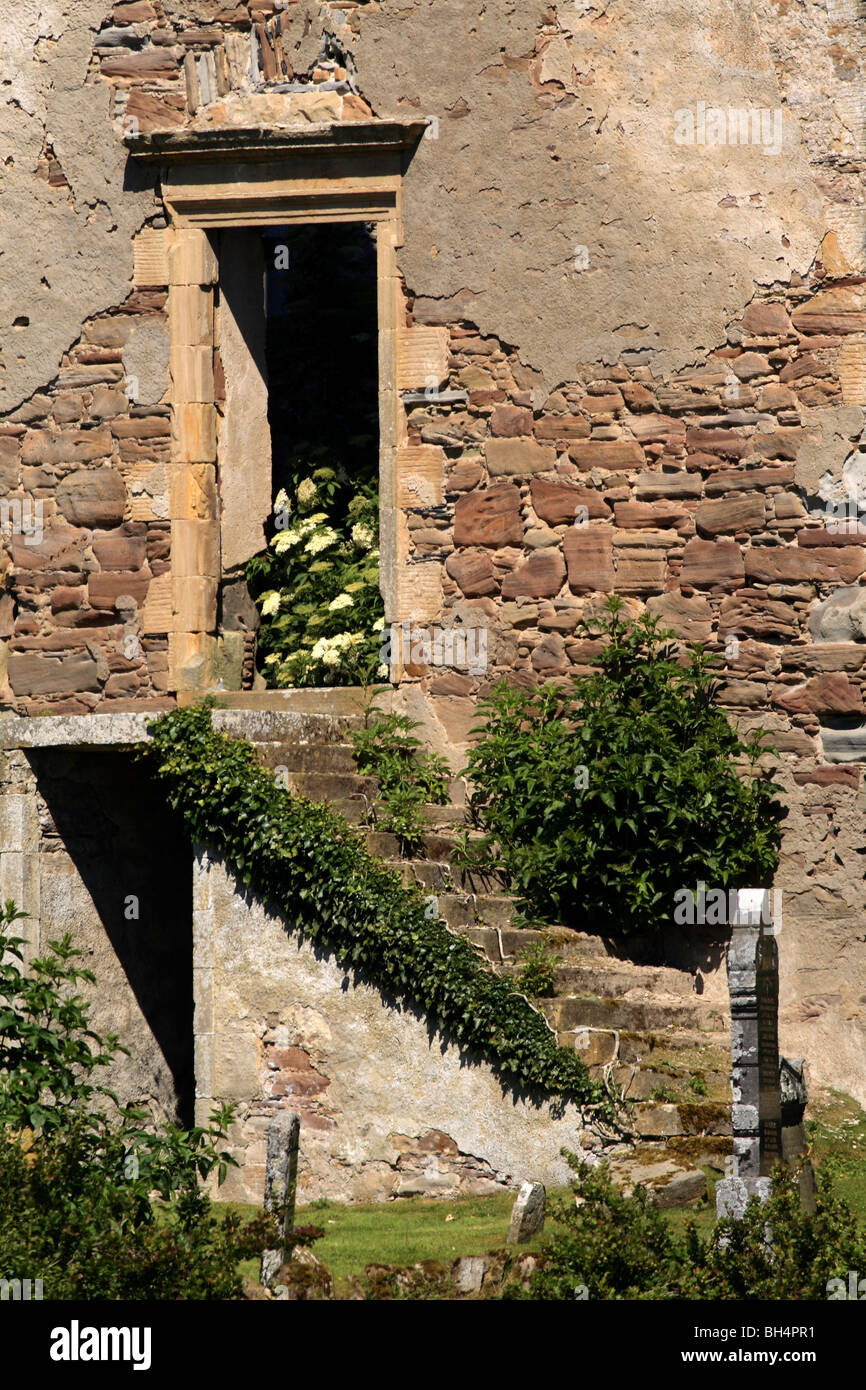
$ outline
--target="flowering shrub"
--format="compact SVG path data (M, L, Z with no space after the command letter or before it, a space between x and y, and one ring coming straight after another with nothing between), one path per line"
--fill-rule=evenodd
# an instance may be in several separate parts
M280 687L367 684L377 677L387 677L387 667L379 664L385 613L379 589L377 492L374 480L350 479L345 470L324 466L310 471L307 463L296 470L290 492L282 488L275 498L268 554L251 560L246 575L262 614L258 651L269 687Z

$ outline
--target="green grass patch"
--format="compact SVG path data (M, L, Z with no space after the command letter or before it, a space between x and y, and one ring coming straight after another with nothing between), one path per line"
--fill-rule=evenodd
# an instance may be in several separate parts
M298 1225L319 1225L326 1233L312 1248L333 1274L338 1295L346 1295L350 1278L361 1276L369 1264L403 1267L427 1260L449 1263L464 1255L479 1255L504 1247L515 1193L506 1192L484 1197L463 1197L450 1200L415 1197L374 1204L346 1205L325 1200L298 1208L296 1218ZM848 1202L860 1223L866 1224L866 1113L847 1095L834 1092L830 1103L813 1108L814 1118L807 1124L814 1164L831 1168L837 1192ZM715 1224L715 1184L722 1172L707 1165L708 1197L692 1206L662 1213L676 1235L682 1234L688 1221L694 1222L701 1236L707 1237ZM557 1228L548 1217L543 1234L520 1249L536 1251ZM241 1266L242 1275L258 1280L258 1263L248 1261ZM246 1216L255 1215L255 1206L225 1203L224 1210L234 1209ZM567 1195L567 1189L559 1189L548 1197Z
M327 1265L335 1280L338 1291L345 1292L348 1279L362 1274L369 1263L404 1267L427 1259L447 1263L465 1255L477 1255L505 1246L515 1192L482 1197L462 1197L451 1200L412 1197L384 1203L347 1205L325 1201L296 1209L297 1225L319 1225L326 1235L313 1246L314 1254ZM240 1266L243 1276L258 1280L258 1265L252 1260ZM226 1204L226 1207L248 1215L257 1209L241 1204ZM528 1251L539 1247L544 1235L520 1247Z
M819 1107L808 1106L807 1132L812 1148L813 1163L831 1172L836 1192L849 1204L859 1223L866 1225L866 1113L853 1098L842 1092L830 1092L830 1100Z

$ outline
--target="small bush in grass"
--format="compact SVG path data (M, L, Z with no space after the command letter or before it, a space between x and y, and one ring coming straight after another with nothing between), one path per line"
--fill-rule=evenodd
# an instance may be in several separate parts
M551 1215L558 1229L545 1243L528 1289L516 1283L506 1288L504 1298L574 1301L575 1289L585 1285L589 1299L704 1299L708 1300L749 1299L783 1300L826 1299L828 1282L834 1278L847 1279L847 1271L866 1269L866 1241L847 1205L832 1193L828 1177L820 1174L815 1213L802 1210L796 1172L777 1167L769 1201L750 1200L743 1220L719 1220L710 1235L702 1238L692 1222L678 1235L641 1186L627 1197L613 1185L605 1164L592 1169L572 1155L565 1154L576 1176L571 1197L553 1200Z

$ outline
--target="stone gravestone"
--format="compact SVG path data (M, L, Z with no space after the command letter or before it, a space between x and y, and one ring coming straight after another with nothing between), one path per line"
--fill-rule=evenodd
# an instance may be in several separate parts
M769 894L761 890L744 890L739 895L739 908L733 921L727 959L731 1014L733 1158L733 1174L716 1185L717 1215L741 1217L750 1195L769 1196L772 1167L781 1157L781 1116L779 1086L778 1024L778 951L769 920Z
M280 1248L263 1252L261 1268L261 1283L268 1286L282 1265L291 1258L291 1233L294 1223L299 1147L300 1115L295 1111L281 1110L273 1118L268 1128L264 1202L268 1212L282 1212L280 1226L284 1238Z
M799 1186L801 1203L805 1211L814 1212L816 1207L816 1184L814 1171L810 1162L803 1157L809 1148L804 1123L804 1113L808 1097L805 1082L803 1060L792 1060L782 1057L780 1061L781 1142L782 1160L789 1165L799 1165Z
M507 1240L508 1244L524 1243L543 1229L545 1218L545 1202L546 1194L544 1184L525 1181L521 1185L513 1208Z
M775 938L761 931L757 940L755 966L757 1009L759 1155L760 1175L766 1177L771 1175L774 1167L781 1159L781 1116L778 1035L778 953Z

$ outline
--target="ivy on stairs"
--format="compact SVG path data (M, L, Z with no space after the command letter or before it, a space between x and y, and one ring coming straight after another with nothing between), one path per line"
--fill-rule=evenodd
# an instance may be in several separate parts
M238 878L310 941L328 950L342 967L360 972L384 994L420 1010L437 1033L489 1063L502 1084L536 1097L545 1096L593 1108L598 1118L609 1117L610 1099L574 1053L559 1046L545 1019L504 979L486 971L469 942L430 916L423 891L403 885L399 873L368 852L359 832L331 807L302 798L277 785L272 774L258 763L252 744L212 729L211 712L217 701L210 698L197 705L173 710L149 726L151 741L139 750L173 807L181 814L192 838L218 852Z

